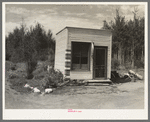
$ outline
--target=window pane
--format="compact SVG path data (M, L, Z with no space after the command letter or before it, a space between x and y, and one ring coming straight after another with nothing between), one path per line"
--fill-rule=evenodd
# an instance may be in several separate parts
M89 68L88 63L89 62L88 59L89 61L88 54L89 56L89 51L90 43L77 42L73 42L72 45L72 69L74 70L78 69L79 71L79 69L84 70L88 70L88 66Z
M81 64L87 64L88 62L88 57L81 57Z
M88 57L88 54L89 44L82 44L81 53L82 57Z
M80 57L73 57L73 62L72 60L73 64L80 64Z

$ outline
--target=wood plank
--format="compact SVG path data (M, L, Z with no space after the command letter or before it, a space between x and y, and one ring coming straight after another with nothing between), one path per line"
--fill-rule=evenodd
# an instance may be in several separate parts
M107 80L103 79L105 80L89 80L86 82L97 83L104 82L102 83L106 82L110 82L111 84L112 81L108 79Z
M67 30L65 30L63 31L57 35L56 39L56 43L55 58L55 64L54 68L57 69L59 69L64 75L65 60L65 55L67 44L68 35L67 34Z

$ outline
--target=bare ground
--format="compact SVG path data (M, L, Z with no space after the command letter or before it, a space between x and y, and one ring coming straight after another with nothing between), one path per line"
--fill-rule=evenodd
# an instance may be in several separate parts
M139 80L136 82L121 83L119 84L109 85L97 84L97 86L87 85L89 86L65 86L54 90L53 93L43 96L40 94L36 94L28 92L28 90L23 88L22 84L19 85L19 87L14 84L12 88L12 83L24 83L26 82L24 78L25 72L25 64L21 63L17 63L17 70L13 71L10 71L11 62L6 62L8 67L6 67L7 73L6 71L5 92L5 108L8 109L143 109L144 107L144 80ZM38 76L38 79L28 81L28 84L29 82L31 86L38 86L41 81ZM140 75L144 76L144 71L140 69L137 71ZM40 72L38 70L41 68L37 68L36 72L35 70L35 75L36 75L40 76ZM14 78L9 78L10 75L14 76L18 76ZM123 70L121 73L127 72L129 70Z
M143 109L144 107L144 82L142 81L139 81L135 82L131 82L120 84L109 85L85 86L67 86L60 88L59 88L52 93L47 95L43 96L40 94L33 94L35 93L27 94L21 94L13 89L11 89L9 85L11 83L7 82L6 81L5 100L5 108L8 109Z

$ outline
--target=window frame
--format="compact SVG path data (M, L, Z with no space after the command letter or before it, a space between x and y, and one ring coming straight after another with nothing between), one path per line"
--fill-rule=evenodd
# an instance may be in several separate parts
M91 68L90 67L91 63L90 65L90 59L91 61L90 57L91 53L91 43L89 42L82 42L72 41L71 44L71 71L90 71ZM84 46L85 43L89 45L88 48L87 60L87 64L88 68L86 69L82 69L81 66L82 64L81 63L82 53L80 56L79 63L80 61L79 66L80 64L80 68L73 69L73 45L74 43L78 44L76 43L82 43ZM81 53L81 49L80 52Z

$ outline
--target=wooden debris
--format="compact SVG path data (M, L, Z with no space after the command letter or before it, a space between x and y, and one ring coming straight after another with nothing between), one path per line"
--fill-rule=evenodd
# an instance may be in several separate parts
M142 76L138 74L131 70L129 70L129 74L131 74L138 78L140 80L144 79L143 78Z

